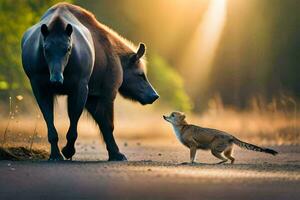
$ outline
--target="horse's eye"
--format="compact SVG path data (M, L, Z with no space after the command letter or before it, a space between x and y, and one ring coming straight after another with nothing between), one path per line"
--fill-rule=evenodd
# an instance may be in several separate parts
M144 73L138 74L138 76L142 78L144 79L142 80L146 80L146 77Z
M71 51L71 47L68 47L67 51L69 51L67 52Z

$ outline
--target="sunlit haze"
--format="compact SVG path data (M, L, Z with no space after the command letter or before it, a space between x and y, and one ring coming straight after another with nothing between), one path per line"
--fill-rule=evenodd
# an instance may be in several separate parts
M200 91L205 89L206 83L215 54L222 32L224 26L226 22L227 6L227 0L213 0L209 3L208 7L200 21L198 26L190 40L185 51L183 51L183 57L179 59L178 66L181 71L188 77L186 85L197 85L197 87L189 87L189 91L191 95L195 95L195 91Z

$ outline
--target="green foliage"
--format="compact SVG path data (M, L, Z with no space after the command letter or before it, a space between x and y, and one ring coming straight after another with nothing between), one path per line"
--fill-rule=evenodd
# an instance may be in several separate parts
M21 49L20 45L22 36L26 29L38 21L42 14L51 6L60 1L57 0L42 0L44 1L36 0L0 0L0 45L1 49L0 54L0 91L21 89L30 89L29 84L23 71L21 61Z
M212 68L212 72L209 78L211 82L207 94L201 95L197 95L201 98L194 99L197 105L204 102L201 97L213 96L215 94L219 94L225 106L233 106L241 108L245 108L251 105L251 99L256 98L261 98L268 102L272 102L274 98L281 98L282 94L290 96L300 99L300 88L299 79L300 69L299 65L300 61L300 30L299 21L300 23L299 5L299 1L290 1L272 0L272 7L268 1L252 0L254 1L238 1L228 5L230 9L232 5L240 8L238 12L232 8L226 20L226 25L224 29Z
M30 86L24 73L22 67L20 55L21 55L21 51L20 44L23 33L32 25L37 22L46 10L51 6L60 1L57 0L47 0L43 1L35 0L19 0L15 1L7 0L0 0L0 20L1 24L0 29L0 44L1 48L0 55L0 90L1 91L0 99L7 97L7 92L11 95L18 90L30 90ZM160 56L154 54L149 57L150 64L149 73L150 78L160 94L162 102L179 110L188 111L191 109L191 103L189 98L183 88L183 81L181 78Z
M190 111L192 108L192 104L189 97L184 90L183 81L181 77L163 58L156 54L148 54L148 74L149 78L160 95L161 100L162 104L164 104L175 109L182 111Z
M299 69L299 60L300 28L298 24L300 17L298 10L298 1L290 1L274 0L271 7L267 1L255 0L251 1L238 1L234 2L228 1L228 13L225 26L215 56L210 73L207 78L208 82L204 92L198 89L192 100L195 106L194 110L206 109L208 99L218 93L224 104L243 108L247 106L249 99L258 96L265 97L267 102L282 93L300 98ZM148 48L153 50L171 63L178 63L182 53L178 49L185 51L194 31L199 25L210 1L205 1L196 8L194 3L188 1L180 6L171 2L156 0L146 0L142 1L132 0L113 1L108 0L72 0L77 4L94 13L100 22L104 23L135 43L144 42ZM20 43L22 35L27 28L38 21L42 14L51 6L60 0L0 0L0 100L18 90L31 90L21 65L21 54ZM183 80L189 80L188 73L182 77L160 56L154 54L149 56L149 75L151 80L160 93L162 102L181 110L191 110L191 103L183 88ZM187 83L186 87L191 88L198 85ZM173 66L179 69L184 66ZM166 8L172 13L166 12Z

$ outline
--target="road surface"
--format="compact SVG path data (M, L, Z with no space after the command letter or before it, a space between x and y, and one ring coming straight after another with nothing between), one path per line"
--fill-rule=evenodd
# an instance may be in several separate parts
M77 145L77 153L73 161L52 162L44 161L0 161L0 200L35 199L51 200L56 199L106 199L140 199L144 200L151 199L238 199L264 199L268 200L285 199L300 199L300 146L273 146L279 153L277 157L266 154L242 150L237 147L235 152L236 164L232 165L228 164L216 165L217 160L209 152L199 151L197 157L198 165L182 165L181 163L188 160L189 154L188 150L179 145L168 146L160 145L146 145L136 142L122 143L121 150L128 156L129 162L106 162L106 150L92 142Z

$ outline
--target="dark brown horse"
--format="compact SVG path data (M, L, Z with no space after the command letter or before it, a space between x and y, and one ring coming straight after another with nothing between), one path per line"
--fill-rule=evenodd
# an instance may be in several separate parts
M64 157L68 159L72 157L75 153L74 145L77 138L77 124L84 107L88 110L99 126L106 144L109 156L109 160L126 160L126 158L119 150L113 136L114 123L113 122L113 110L115 97L118 91L125 97L139 102L143 105L153 103L159 96L148 81L145 72L144 61L141 59L145 52L145 45L141 44L136 53L134 47L130 43L108 28L104 25L99 23L91 13L77 6L65 3L61 3L52 7L45 13L40 22L28 29L25 33L22 40L22 60L24 69L30 80L33 91L48 127L48 139L51 145L51 149L50 160L58 160L63 159L58 148L58 135L53 122L53 99L55 95L68 95L68 113L70 120L70 126L67 135L67 144L62 150Z

